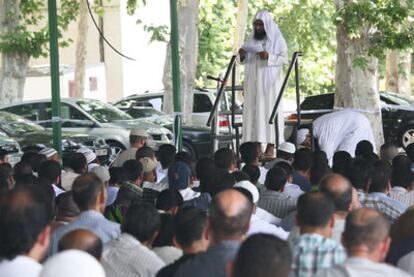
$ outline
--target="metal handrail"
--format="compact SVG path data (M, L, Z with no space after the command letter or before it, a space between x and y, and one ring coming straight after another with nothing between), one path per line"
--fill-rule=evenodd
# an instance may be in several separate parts
M209 127L210 127L212 122L214 118L215 113L216 113L219 106L221 97L225 89L230 73L232 72L236 62L236 55L233 55L231 59L230 63L228 67L224 78L222 82L221 83L220 89L218 91L213 107L211 111L206 125Z

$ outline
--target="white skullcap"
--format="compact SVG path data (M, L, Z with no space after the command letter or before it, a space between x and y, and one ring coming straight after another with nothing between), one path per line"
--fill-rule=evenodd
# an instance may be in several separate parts
M296 141L298 145L302 144L305 140L308 133L309 135L309 129L305 128L304 128L297 130L297 137Z
M132 129L130 132L130 136L134 136L149 137L148 133L145 130L141 129Z
M74 277L72 276L81 277L105 277L105 273L103 268L99 262L93 257L89 254L85 252L78 250L68 250L59 253L53 256L49 259L45 263L41 272L39 276L42 277Z
M289 142L284 142L280 144L277 149L281 151L286 152L292 154L294 154L296 150L296 149L295 145Z
M145 158L142 158L138 161L142 164L143 168L143 172L147 173L153 171L156 167L157 166L156 162L152 159L148 157L143 157Z
M244 180L244 181L237 182L234 186L235 187L237 187L245 189L251 193L253 199L253 203L256 204L258 202L259 198L259 193L258 188L249 181Z
M106 167L102 166L96 166L92 168L90 172L94 173L95 174L100 178L102 182L106 182L109 181L110 177L110 175L109 171Z
M45 156L47 157L45 158L49 158L58 153L57 152L55 149L51 148L46 148L41 150L40 149L39 154L41 154Z
M81 147L75 152L82 153L85 157L86 159L88 164L94 161L97 157L95 153L90 149L87 147Z

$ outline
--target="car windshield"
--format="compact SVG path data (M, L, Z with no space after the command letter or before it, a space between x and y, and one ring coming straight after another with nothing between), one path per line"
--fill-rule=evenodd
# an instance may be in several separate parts
M19 116L13 114L2 112L0 114L0 125L3 131L11 135L18 135L23 133L38 132L42 132L46 130L43 127L39 125L29 121Z
M82 109L89 114L99 122L102 123L108 123L120 120L129 120L134 119L124 112L108 104L95 100L81 100L77 101L77 105Z
M399 105L405 106L409 106L414 104L414 100L412 97L408 96L403 96L392 93L383 93L382 95L392 101Z

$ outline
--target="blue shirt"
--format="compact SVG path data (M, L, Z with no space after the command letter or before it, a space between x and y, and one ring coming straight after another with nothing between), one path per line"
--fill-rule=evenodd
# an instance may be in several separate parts
M97 235L101 240L103 244L107 243L111 240L120 237L120 225L111 221L107 220L102 214L96 211L91 210L87 211L83 211L80 215L79 218L72 222L59 228L54 231L51 237L50 250L51 255L58 253L58 243L61 238L68 233L74 230L81 229L89 230Z
M385 202L399 210L402 213L406 212L407 206L403 204L399 201L391 198L384 193L380 192L372 192L368 194L375 198L377 198Z
M308 179L298 172L296 171L292 173L293 177L292 183L298 185L302 191L307 192L311 191L312 185L308 180Z

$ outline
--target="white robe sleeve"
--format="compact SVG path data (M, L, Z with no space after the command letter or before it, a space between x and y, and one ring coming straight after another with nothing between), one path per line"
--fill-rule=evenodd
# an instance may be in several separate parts
M281 66L288 63L288 59L286 51L285 53L281 53L277 55L271 54L269 52L269 55L267 63L268 66Z

